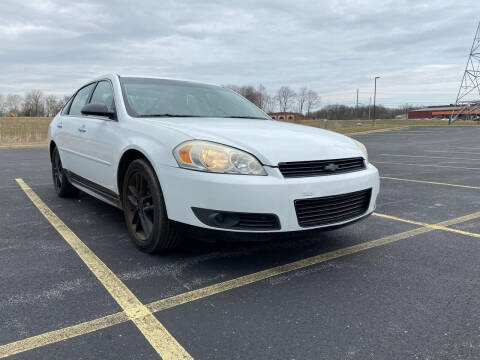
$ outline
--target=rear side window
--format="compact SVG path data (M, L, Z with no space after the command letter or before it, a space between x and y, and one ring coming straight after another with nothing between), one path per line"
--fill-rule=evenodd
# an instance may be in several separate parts
M91 99L89 103L96 104L105 104L110 111L115 111L114 97L113 92L112 84L108 81L100 81L95 89Z
M79 90L74 99L71 105L69 112L70 115L81 115L81 110L86 103L88 99L90 93L92 89L95 84L91 84Z

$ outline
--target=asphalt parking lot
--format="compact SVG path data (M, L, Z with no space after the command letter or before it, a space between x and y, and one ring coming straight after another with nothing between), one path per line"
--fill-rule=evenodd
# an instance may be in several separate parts
M480 127L420 127L354 136L368 147L371 162L379 168L382 178L376 214L352 226L305 238L262 243L204 243L188 241L179 249L164 255L149 255L139 252L130 241L120 211L84 194L75 199L57 199L51 184L49 159L46 149L0 150L0 210L0 358L21 359L155 359L162 358L236 359L479 359L480 352ZM137 323L147 316L162 327L165 337L155 338L148 324L142 329ZM118 298L133 302L140 315L127 311ZM125 290L122 296L111 289L119 286Z

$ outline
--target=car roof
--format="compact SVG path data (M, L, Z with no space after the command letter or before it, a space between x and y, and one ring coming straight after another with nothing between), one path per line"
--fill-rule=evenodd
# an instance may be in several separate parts
M140 75L124 75L117 73L109 73L111 74L106 74L95 79L93 80L96 81L110 77L127 78L133 78L152 79L165 80L172 81L185 82L199 84L214 86L218 87L222 87L222 86L218 84L195 80L187 79L183 79L167 77L150 76Z

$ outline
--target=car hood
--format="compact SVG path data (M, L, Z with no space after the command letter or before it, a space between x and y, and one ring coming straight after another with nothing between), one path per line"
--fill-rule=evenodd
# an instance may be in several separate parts
M211 141L231 146L248 152L254 155L265 165L275 166L280 162L322 160L355 157L363 157L362 153L351 138L337 133L313 127L287 123L273 120L220 118L174 118L162 119L157 118L153 119L145 119L151 123L175 129L194 139Z

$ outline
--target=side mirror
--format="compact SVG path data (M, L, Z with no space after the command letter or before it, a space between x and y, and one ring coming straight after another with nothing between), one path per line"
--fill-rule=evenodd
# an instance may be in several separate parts
M108 117L109 119L113 119L115 114L113 113L115 112L110 111L105 104L101 103L92 103L86 105L81 109L81 113L85 115L89 115L102 116Z

